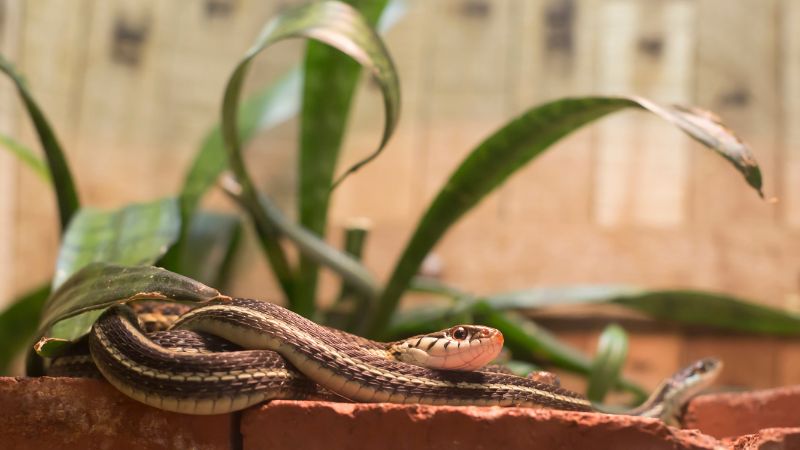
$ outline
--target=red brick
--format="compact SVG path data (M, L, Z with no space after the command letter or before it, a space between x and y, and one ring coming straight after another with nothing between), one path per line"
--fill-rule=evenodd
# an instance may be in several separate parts
M794 386L774 389L740 393L729 393L700 396L692 400L688 405L684 423L688 428L696 428L707 434L718 438L757 433L760 429L779 427L800 427L800 386Z
M241 428L245 450L290 448L307 450L362 449L422 449L426 448L457 449L559 449L563 448L620 449L710 449L719 445L716 440L693 430L680 430L668 427L658 420L626 416L517 408L428 406L424 405L368 404L288 401L276 401L244 412Z
M224 449L230 447L232 419L230 415L196 416L171 413L152 408L128 398L103 381L86 379L62 378L0 378L0 449L115 449L126 448L149 449Z

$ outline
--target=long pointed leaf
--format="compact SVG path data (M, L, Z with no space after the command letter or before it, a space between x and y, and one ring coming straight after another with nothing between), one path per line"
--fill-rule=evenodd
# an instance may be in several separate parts
M486 302L496 309L536 309L554 306L590 304L616 304L641 312L654 318L686 325L694 325L738 332L756 333L780 336L800 336L800 315L791 312L762 305L724 294L711 292L687 290L649 290L639 287L620 285L578 285L543 287L490 295L485 298Z
M317 40L336 48L350 56L370 71L384 93L384 102L387 119L381 144L377 151L382 149L395 126L399 108L399 85L393 65L381 41L360 15L348 5L337 2L321 2L289 10L274 20L264 29L254 45L240 62L229 79L224 95L222 111L222 131L230 167L242 186L242 195L247 202L254 204L259 202L254 185L246 169L241 152L241 143L238 133L238 106L243 82L254 57L274 42L293 37L303 37ZM310 315L313 311L313 301L298 302L290 296L290 306L301 314Z
M32 150L21 143L3 134L0 134L0 146L5 148L27 166L44 181L48 183L52 183L48 167L44 161L34 154Z
M690 136L722 155L742 173L749 184L761 195L761 175L755 160L745 145L708 113L677 107L665 107L637 97L589 97L562 99L531 109L499 130L480 144L454 172L426 211L400 258L374 313L366 333L371 336L379 335L388 322L399 300L424 258L450 227L454 223L517 170L539 155L553 144L576 129L603 116L625 108L642 108L674 124Z
M5 58L0 55L0 70L12 80L33 124L45 154L55 189L54 189L57 201L62 232L66 229L73 214L78 210L80 203L66 158L55 134L43 113L27 89L22 78Z
M302 226L312 232L324 238L330 199L332 182L337 163L355 89L361 70L360 65L335 49L317 42L308 42L305 60L306 75L303 94L303 109L300 125L300 151L299 156L298 203L299 219ZM297 301L300 305L311 305L316 295L318 267L314 260L301 256L298 276ZM374 24L385 5L386 0L349 0L350 4L362 13L369 24ZM399 100L399 95L391 108L387 105L386 111L387 119L381 144L376 153L384 146L394 126ZM353 171L368 161L370 157L349 170ZM396 115L392 121L391 114Z
M723 294L697 291L679 290L644 292L638 295L630 295L612 299L614 303L640 311L652 317L688 325L695 325L739 332L766 334L780 336L800 336L800 315L787 311L756 304Z

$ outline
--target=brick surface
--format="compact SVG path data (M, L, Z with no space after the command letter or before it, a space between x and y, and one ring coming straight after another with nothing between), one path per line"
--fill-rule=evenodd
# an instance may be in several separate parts
M230 447L232 420L230 415L194 416L171 413L152 408L127 398L105 382L99 380L43 377L39 378L0 378L0 449L122 449L126 448L149 449L224 449Z
M240 429L233 415L195 416L164 412L129 399L104 382L95 379L45 378L0 378L0 449L81 449L85 448L110 449L218 449L231 448L258 449L410 449L433 448L462 449L547 449L570 448L612 449L621 448L652 449L783 449L800 448L800 386L746 393L706 395L695 399L688 405L685 430L668 427L656 419L540 409L380 404L361 404L303 401L275 401L242 412Z
M689 403L684 421L687 428L696 428L709 435L719 438L758 433L761 429L780 427L800 427L800 386L787 387L743 393L729 393L699 396Z
M769 428L761 431L755 434L751 434L739 437L735 439L725 440L725 444L729 445L732 449L737 450L790 450L800 448L800 428Z
M709 449L718 447L718 441L695 431L670 428L657 420L625 416L516 408L482 407L458 407L414 405L330 403L324 402L274 401L269 404L246 411L241 419L244 450L291 448L313 450L356 449L507 449L558 449L562 448L621 449Z

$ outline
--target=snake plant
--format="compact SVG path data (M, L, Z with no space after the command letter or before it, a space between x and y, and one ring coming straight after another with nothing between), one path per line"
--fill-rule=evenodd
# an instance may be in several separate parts
M621 329L612 325L602 336L595 360L567 345L517 311L570 301L577 304L611 302L644 312L656 318L740 330L744 321L725 319L742 313L750 317L746 331L776 334L798 334L800 317L712 293L672 291L654 292L628 287L589 286L550 290L542 288L507 294L477 296L416 276L423 259L455 223L509 177L575 130L613 112L632 108L654 114L722 156L761 195L761 173L751 153L729 130L703 111L659 104L639 97L601 96L560 99L532 108L507 123L473 149L452 174L425 211L387 281L378 280L359 260L367 232L356 227L348 231L348 246L341 250L327 243L325 233L330 198L337 184L378 155L393 134L399 115L400 95L398 74L389 53L374 28L380 17L384 26L402 10L402 2L352 0L347 3L327 1L290 9L268 23L253 45L233 69L221 99L221 121L206 135L176 197L105 211L81 207L65 155L48 120L10 63L0 58L0 69L13 81L40 140L46 159L42 162L24 146L5 136L0 142L51 181L58 204L63 237L52 285L35 289L0 315L0 335L16 330L0 347L0 370L6 369L10 360L34 334L49 337L36 350L45 355L53 354L86 332L103 308L121 299L152 298L193 301L215 294L200 282L223 288L238 248L242 217L199 210L199 201L223 175L222 188L248 217L288 307L306 316L375 338L433 330L461 321L478 321L501 328L512 351L511 366L530 371L531 363L544 363L588 376L592 400L600 400L610 388L623 388L642 396L641 388L619 376L628 340ZM300 114L297 223L256 187L241 151L259 132L295 115ZM363 70L381 87L385 117L382 140L369 157L334 177L354 91ZM272 42L298 37L308 40L304 63L248 99L241 99L241 88L254 58L267 58ZM316 280L321 265L338 274L342 287L330 310L320 311ZM448 306L427 306L397 313L403 295L411 289L447 298ZM290 246L298 250L299 262L292 262L285 251ZM28 369L35 374L37 357L33 355ZM172 270L159 272L152 264Z

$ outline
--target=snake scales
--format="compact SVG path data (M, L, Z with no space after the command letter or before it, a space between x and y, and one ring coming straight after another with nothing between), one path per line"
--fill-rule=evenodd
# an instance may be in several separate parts
M169 331L146 334L135 312L122 304L109 309L95 324L88 340L92 359L104 377L126 395L160 409L192 414L215 414L238 410L267 400L280 398L341 397L352 401L438 404L515 406L583 411L594 411L590 402L578 394L537 380L486 370L464 371L432 369L408 363L402 360L429 357L423 350L448 351L448 344L458 341L453 347L477 343L484 350L462 350L459 364L463 367L468 359L483 366L487 347L497 346L497 337L477 326L467 338L440 345L436 334L393 343L381 343L322 326L274 304L249 299L227 299L213 302L179 316ZM662 385L644 406L628 413L671 419L687 397L708 383L720 368L717 360L704 360L675 375ZM462 326L455 333L466 332Z

